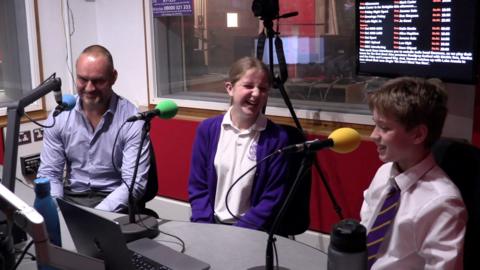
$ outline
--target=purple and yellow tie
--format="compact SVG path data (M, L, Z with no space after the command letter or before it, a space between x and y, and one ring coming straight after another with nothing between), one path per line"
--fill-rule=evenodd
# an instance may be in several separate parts
M368 262L368 269L370 269L377 259L378 253L385 236L389 229L393 221L398 209L400 196L400 190L396 187L392 187L384 201L384 202L378 214L372 227L368 233L367 238Z

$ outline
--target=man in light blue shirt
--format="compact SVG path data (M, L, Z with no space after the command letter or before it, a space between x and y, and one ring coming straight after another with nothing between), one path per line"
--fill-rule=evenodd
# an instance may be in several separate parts
M44 130L44 145L41 154L41 162L37 177L45 177L51 179L51 195L81 204L103 210L118 212L125 211L128 207L128 188L131 184L138 150L141 143L143 121L129 122L124 125L126 119L138 112L133 104L113 92L112 87L117 77L117 72L114 68L111 53L105 48L98 45L92 45L82 52L76 62L76 81L78 96L75 108L69 112L64 112L56 117L54 127ZM145 190L149 165L149 138L147 137L141 148L141 153L133 194L136 199L141 198ZM117 141L113 150L116 133L119 132ZM52 123L52 113L47 121ZM115 165L112 164L112 150L113 158ZM62 179L66 180L65 186Z

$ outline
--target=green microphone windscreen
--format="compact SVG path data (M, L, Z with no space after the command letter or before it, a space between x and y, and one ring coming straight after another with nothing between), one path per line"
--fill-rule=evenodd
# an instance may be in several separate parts
M168 119L172 118L176 115L178 111L178 107L176 103L170 100L163 100L156 105L155 109L159 111L159 112L158 116L163 119Z

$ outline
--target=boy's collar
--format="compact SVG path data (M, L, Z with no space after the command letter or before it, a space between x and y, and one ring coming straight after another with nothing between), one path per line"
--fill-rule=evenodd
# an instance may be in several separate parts
M431 168L435 166L436 163L434 159L432 154L430 153L421 161L412 167L402 172L399 169L397 164L393 163L390 174L390 178L391 177L395 178L395 181L398 187L403 191L408 189L427 173Z

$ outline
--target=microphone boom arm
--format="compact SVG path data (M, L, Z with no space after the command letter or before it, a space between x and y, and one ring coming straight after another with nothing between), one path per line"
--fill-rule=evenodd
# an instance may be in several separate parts
M51 78L19 99L18 101L14 101L7 105L7 129L5 141L5 149L3 173L1 182L10 190L13 191L15 187L15 179L18 151L18 140L20 124L20 118L24 113L25 107L49 93L61 87L61 78Z

